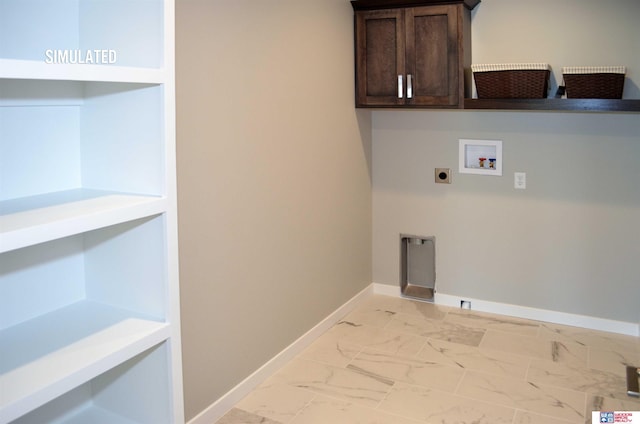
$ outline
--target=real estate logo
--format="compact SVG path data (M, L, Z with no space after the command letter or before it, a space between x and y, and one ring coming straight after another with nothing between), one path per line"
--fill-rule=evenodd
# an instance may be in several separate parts
M117 62L117 54L115 50L109 49L99 49L89 50L74 49L76 50L62 49L58 50L52 49L47 49L45 52L45 63L50 64L113 64Z
M601 423L621 423L636 424L640 424L640 411L594 411L592 414L592 422L594 423L598 422Z

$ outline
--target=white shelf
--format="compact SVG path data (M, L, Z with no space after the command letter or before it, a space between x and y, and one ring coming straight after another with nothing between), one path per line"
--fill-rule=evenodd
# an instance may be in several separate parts
M159 197L118 194L93 190L78 189L0 202L0 253L76 234L161 213L166 210L166 199Z
M174 0L0 0L0 199L0 424L108 424L179 424L184 422L181 368L175 172L175 7Z
M0 386L2 390L0 401L0 422L8 422L67 392L169 338L171 331L167 323L142 319L135 314L90 301L83 301L7 329L0 332L0 349L3 353L0 359Z
M34 60L0 59L0 78L5 79L63 80L72 81L112 82L145 83L157 84L165 81L165 73L163 69L127 67L123 66L80 64L47 64L44 60L38 61Z
M94 424L137 424L136 422L99 407L89 407L64 420L64 424L85 424L89 423Z
M173 22L168 5L170 0L84 0L62 1L40 0L1 0L0 5L0 37L3 41L0 45L0 57L12 59L44 61L46 50L85 50L105 49L117 51L117 65L159 68L166 61L165 52L168 43L172 43L173 39L168 31L172 29Z

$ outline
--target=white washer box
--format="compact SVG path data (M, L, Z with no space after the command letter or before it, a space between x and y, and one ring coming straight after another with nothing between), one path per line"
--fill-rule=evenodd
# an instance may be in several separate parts
M502 176L502 140L487 140L459 139L459 172L469 174L485 175Z

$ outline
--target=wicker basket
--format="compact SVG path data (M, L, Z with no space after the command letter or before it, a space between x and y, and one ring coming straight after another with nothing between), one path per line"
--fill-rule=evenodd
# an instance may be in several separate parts
M625 66L611 66L609 67L564 67L562 70L567 96L569 98L585 98L608 99L622 99L626 70Z
M472 69L476 86L477 94L479 99L501 99L524 98L528 99L537 98L546 98L549 84L550 68L548 64L542 63L525 63L521 64L494 64L472 65Z

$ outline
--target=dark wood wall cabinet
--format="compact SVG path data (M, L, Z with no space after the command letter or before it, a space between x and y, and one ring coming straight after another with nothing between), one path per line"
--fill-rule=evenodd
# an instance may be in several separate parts
M460 108L464 106L465 86L470 86L470 81L465 84L465 70L470 68L471 53L470 46L470 10L478 4L481 0L394 0L359 0L351 2L355 12L356 74L356 107L417 107Z
M471 10L479 4L481 0L355 0L350 1L355 13L355 86L356 108L453 108L479 110L536 110L559 111L631 112L640 112L640 100L560 99L471 99Z

